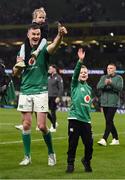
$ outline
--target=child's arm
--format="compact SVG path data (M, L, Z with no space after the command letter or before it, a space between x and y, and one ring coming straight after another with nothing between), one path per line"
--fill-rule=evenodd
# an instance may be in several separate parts
M83 62L83 61L85 57L85 50L84 52L82 48L79 48L78 53L78 57L79 59L74 70L73 76L72 79L72 86L76 86L78 82L78 79L80 72Z
M23 58L24 61L25 57L25 44L22 44L20 49L19 56Z

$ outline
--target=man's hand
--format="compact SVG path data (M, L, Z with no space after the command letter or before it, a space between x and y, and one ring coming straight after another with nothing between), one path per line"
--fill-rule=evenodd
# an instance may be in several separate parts
M66 28L65 27L61 25L62 24L58 22L58 33L61 37L62 36L68 33Z
M105 82L106 85L110 85L112 82L111 77L110 79L106 79Z
M58 96L55 100L55 101L57 105L60 101L60 98Z

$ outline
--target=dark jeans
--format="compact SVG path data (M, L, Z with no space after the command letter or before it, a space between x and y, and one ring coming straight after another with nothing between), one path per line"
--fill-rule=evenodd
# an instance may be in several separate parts
M117 140L118 140L118 134L116 129L114 123L113 119L117 109L117 107L103 107L103 110L106 122L106 126L105 131L103 137L106 141L110 133L113 135L111 136Z
M69 120L68 129L68 137L69 135L68 141L69 145L68 143L68 150L67 155L68 153L67 163L70 164L74 164L76 154L76 150L78 145L79 137L81 136L83 144L84 144L85 148L84 152L83 153L84 160L88 162L92 159L93 145L93 141L91 128L91 124L75 120Z
M49 108L50 112L48 112L47 116L48 118L51 122L53 126L53 128L56 128L56 106L57 106L55 101L56 97L49 97Z

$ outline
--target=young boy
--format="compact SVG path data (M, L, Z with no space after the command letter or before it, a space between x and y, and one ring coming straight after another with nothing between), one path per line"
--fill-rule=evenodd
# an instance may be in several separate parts
M25 41L22 45L19 53L19 57L17 57L17 63L14 67L19 69L18 73L20 74L23 68L27 65L30 58L32 57L32 61L34 61L38 55L39 53L45 45L47 42L47 40L46 40L48 36L48 25L46 21L46 13L43 7L42 7L38 9L35 9L33 13L32 14L32 23L34 23L40 25L40 27L42 34L41 41L39 45L36 50L31 53L31 49L30 47L28 38L27 37Z
M84 156L81 160L86 172L92 172L92 168L91 167L90 162L92 158L93 146L93 141L91 127L90 109L91 103L91 91L92 91L91 87L87 84L86 80L88 79L88 69L83 64L82 66L85 55L85 51L84 53L81 47L78 51L78 54L79 60L76 65L72 79L71 86L71 105L68 117L68 149L67 156L68 154L67 163L67 168L66 172L71 174L74 170L74 166L76 151L78 144L79 137L81 136L83 144L84 144L85 148Z

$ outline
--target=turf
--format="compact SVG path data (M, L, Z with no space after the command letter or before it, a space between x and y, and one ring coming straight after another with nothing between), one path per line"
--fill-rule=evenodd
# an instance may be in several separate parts
M125 177L125 115L120 114L116 114L115 119L115 123L119 133L120 146L111 146L103 147L98 145L97 142L101 137L104 130L104 118L102 113L91 113L94 139L94 149L92 163L93 173L85 173L83 167L81 163L81 159L83 155L84 149L80 139L79 144L77 151L75 165L75 172L71 174L64 173L66 169L67 149L67 112L58 112L57 114L59 126L56 133L52 133L55 150L57 155L57 165L53 167L49 167L47 164L47 149L42 138L41 133L35 130L36 123L35 118L33 115L32 136L32 147L31 145L32 153L32 164L25 167L21 167L17 164L22 160L23 156L23 147L21 139L21 132L15 129L14 125L20 124L21 120L20 113L15 110L17 109L2 109L1 107L0 112L0 179L124 179ZM107 143L111 142L112 137L110 136ZM47 125L51 126L50 125L49 120Z

